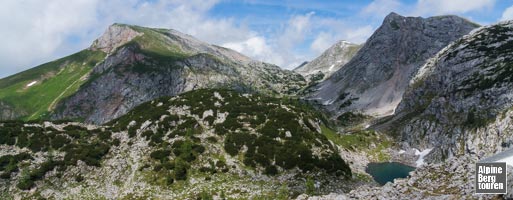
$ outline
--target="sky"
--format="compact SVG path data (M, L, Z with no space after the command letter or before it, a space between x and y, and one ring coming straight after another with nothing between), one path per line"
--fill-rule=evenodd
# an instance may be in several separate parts
M301 63L313 59L340 39L355 43L363 43L381 24L384 17L392 11L405 16L417 16L426 17L451 14L461 16L482 25L488 25L504 20L513 19L513 1L509 0L323 0L72 0L3 0L0 9L0 68L0 78L8 76L47 62L72 54L86 48L105 31L108 26L114 23L121 23L152 27L175 29L204 41L236 50L255 59L275 64L286 69L292 69Z

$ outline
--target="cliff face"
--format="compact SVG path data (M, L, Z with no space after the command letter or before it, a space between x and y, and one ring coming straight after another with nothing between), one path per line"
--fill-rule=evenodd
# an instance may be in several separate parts
M57 108L52 117L54 119L82 119L90 123L100 124L121 116L134 107L149 100L163 96L172 96L195 89L202 88L227 87L242 90L254 90L273 93L292 93L298 90L305 84L304 78L295 73L281 69L277 66L252 60L245 56L231 50L202 42L192 37L173 30L155 29L115 24L107 30L105 34L93 43L90 49L99 49L110 53L103 62L95 66L87 83L81 87L78 91L58 104Z
M445 48L420 69L408 88L394 118L407 122L395 130L402 136L402 140L411 145L437 148L430 156L435 160L455 155L474 154L481 158L485 156L510 147L513 143L512 124L513 88L513 22L509 21L481 28L462 38Z
M337 71L353 58L358 51L362 45L353 44L349 42L345 41L339 41L332 46L315 59L293 70L293 71L305 76L307 80L311 79L314 76L319 76L319 74L322 74L323 79L330 77L333 73Z
M1 101L0 102L0 121L15 119L22 116L26 114L22 111L17 111L16 109L9 105Z
M396 107L401 100L404 92L411 78L426 61L451 42L470 32L476 25L464 19L454 16L444 16L427 18L413 17L405 17L392 13L384 19L383 23L350 61L326 80L315 86L307 98L316 101L336 115L349 111L362 113L378 117L393 114Z

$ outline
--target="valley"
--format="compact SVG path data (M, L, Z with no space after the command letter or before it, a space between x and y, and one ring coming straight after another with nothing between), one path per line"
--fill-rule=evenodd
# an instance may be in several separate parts
M233 50L204 42L191 36L175 30L114 23L87 48L77 53L4 78L0 82L0 199L502 199L513 198L512 193L482 195L474 193L475 163L498 153L509 151L513 142L513 47L513 20L482 26L457 16L409 17L390 12L369 39L361 45L340 40L315 59L291 70L253 59ZM507 187L512 189L513 179L510 172Z

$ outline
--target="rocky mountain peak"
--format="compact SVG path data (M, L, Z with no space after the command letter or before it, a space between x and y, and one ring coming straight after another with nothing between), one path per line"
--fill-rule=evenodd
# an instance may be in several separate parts
M389 21L395 19L400 19L405 18L405 17L398 14L394 12L390 12L384 19L384 21Z
M125 44L133 39L138 36L143 35L143 33L138 32L133 29L127 25L115 23L108 27L106 31L97 39L93 43L90 48L92 50L100 50L104 52L109 54L113 52L117 48Z
M329 78L321 83L314 89L310 98L315 100L324 105L332 112L339 114L350 111L362 113L378 117L393 114L411 78L426 61L444 47L476 28L476 24L462 18L453 16L442 16L426 18L416 17L405 17L392 12L384 19L383 23L366 42L365 44L348 63Z

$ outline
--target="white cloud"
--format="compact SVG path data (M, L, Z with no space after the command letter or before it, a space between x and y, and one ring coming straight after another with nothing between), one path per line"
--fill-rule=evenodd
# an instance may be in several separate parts
M24 70L34 66L78 51L85 48L111 24L117 22L144 26L170 28L192 35L201 40L234 49L253 58L290 68L312 57L311 53L307 52L297 53L296 48L305 41L306 37L311 33L313 27L311 22L314 12L291 16L288 21L283 23L281 29L265 36L261 35L242 24L231 18L210 18L208 12L219 0L160 0L148 2L139 0L112 0L108 1L94 0L78 0L74 1L60 0L50 0L43 2L36 0L7 0L0 9L0 21L6 28L0 29L0 42L5 45L0 49L0 77ZM11 12L21 9L25 12Z
M372 26L365 26L353 28L350 28L350 26L345 26L341 25L341 27L346 27L348 28L333 29L329 32L325 32L323 31L318 34L310 45L310 49L318 55L325 51L339 40L345 40L354 43L363 43L373 33L374 29Z
M55 57L55 50L60 46L64 45L70 34L82 35L83 27L88 27L95 23L95 13L96 1L82 0L73 1L61 0L46 1L28 0L23 1L9 0L2 2L0 9L0 22L3 28L0 29L0 41L3 45L0 49L0 58L1 72L0 76L15 72L47 59L50 57Z
M311 59L311 55L305 55L297 52L298 46L302 44L311 32L313 27L311 21L311 20L315 13L313 11L305 14L291 16L288 21L284 22L279 30L271 34L270 37L265 37L259 36L255 33L250 37L244 40L240 40L237 42L230 42L223 44L223 46L234 49L255 59L275 64L287 69L292 69L307 59Z
M495 0L471 0L473 1L465 0L418 0L414 13L420 15L424 15L428 14L430 15L453 14L460 14L467 13L473 11L480 11L484 9L492 9L495 4Z
M0 8L0 23L4 26L0 30L0 41L3 45L0 49L0 77L5 76L66 55L84 49L111 24L116 22L141 25L142 26L172 28L182 32L190 34L200 39L211 43L220 44L236 41L246 41L255 42L251 39L256 34L243 25L237 25L231 18L212 19L207 16L207 12L219 1L215 0L162 0L151 2L144 2L137 0L112 0L108 1L94 0L50 0L46 1L32 0L6 0ZM258 54L258 50L253 52Z
M284 63L284 59L280 55L275 53L272 47L268 45L267 41L265 38L258 36L254 36L245 40L237 42L229 42L221 45L221 46L232 49L241 53L249 56L255 59L282 65Z
M320 32L310 46L310 49L316 53L319 54L323 53L323 52L334 44L338 39L337 37L330 33L324 32Z
M374 32L375 28L370 25L360 26L349 20L336 19L326 18L314 18L312 22L324 30L317 33L310 46L310 49L318 55L324 51L335 43L340 40L345 40L354 43L360 44L365 42L370 36Z
M365 15L366 16L370 16L381 20L383 18L391 12L397 12L402 9L401 8L403 5L397 0L375 0L372 2L364 8L362 9L361 14Z
M351 42L362 43L366 41L373 33L375 29L371 26L369 25L365 25L367 26L363 26L352 29L350 29L345 32L345 37L343 37L348 39L345 39Z
M272 38L267 38L260 36L254 32L250 33L251 37L241 40L237 40L234 42L229 42L222 44L222 46L236 50L255 59L275 64L287 69L292 69L304 61L305 61L305 57L309 57L295 51L305 40L308 35L312 30L312 25L311 20L315 13L313 11L302 15L292 15L282 26L280 30L272 34Z
M509 20L513 20L513 6L509 7L504 11L500 20L500 21Z
M307 33L311 31L311 25L310 20L315 13L311 12L304 15L298 15L291 17L288 22L286 27L284 29L280 34L278 38L278 42L281 47L287 50L291 49L293 47L304 40Z

